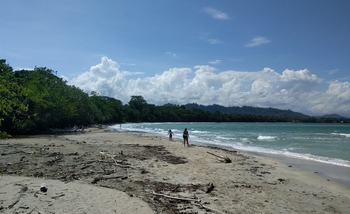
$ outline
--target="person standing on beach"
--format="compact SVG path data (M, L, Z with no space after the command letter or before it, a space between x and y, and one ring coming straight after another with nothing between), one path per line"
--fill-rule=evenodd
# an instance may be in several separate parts
M186 142L188 147L189 146L188 137L189 139L189 134L187 130L187 129L186 127L183 133L184 146L186 146Z
M169 141L173 141L172 140L173 133L171 129L168 131L169 139Z

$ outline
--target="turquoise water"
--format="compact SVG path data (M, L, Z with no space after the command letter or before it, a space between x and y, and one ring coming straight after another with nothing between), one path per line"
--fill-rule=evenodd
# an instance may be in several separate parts
M342 166L350 167L350 124L331 124L309 123L138 123L136 124L123 124L120 130L136 131L146 132L160 135L167 136L167 132L170 128L174 133L174 138L182 141L182 133L184 128L188 128L190 136L190 143L223 147L259 153L274 154L301 159L309 160ZM119 124L112 127L119 131Z

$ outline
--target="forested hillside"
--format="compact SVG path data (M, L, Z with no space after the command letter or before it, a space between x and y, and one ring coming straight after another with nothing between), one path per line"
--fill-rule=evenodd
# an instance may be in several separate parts
M193 103L191 104L187 104L185 105L187 109L200 109L205 111L214 112L218 112L230 114L245 114L261 116L267 116L271 117L296 119L305 119L309 118L309 116L301 113L290 111L292 110L282 110L274 108L266 108L247 106L238 107L240 106L227 107L218 105L207 105L209 106L200 105Z
M252 111L249 112L245 111L229 112L224 106L214 110L210 106L206 108L195 104L199 108L194 108L194 104L181 106L175 105L156 106L148 103L142 96L132 96L127 104L123 104L121 101L111 97L99 96L95 93L88 95L78 88L67 84L65 80L56 76L53 70L43 67L37 67L33 70L18 70L14 71L10 65L6 64L6 60L0 60L0 138L8 137L11 135L45 133L55 128L61 128L72 127L75 125L108 124L131 122L293 122L297 121L308 122L340 122L343 118L315 118L296 113L291 114L291 111L280 111L272 110L279 114L271 114L271 109L262 109L267 114L257 114ZM248 109L253 110L258 110L252 107L244 107L240 110Z

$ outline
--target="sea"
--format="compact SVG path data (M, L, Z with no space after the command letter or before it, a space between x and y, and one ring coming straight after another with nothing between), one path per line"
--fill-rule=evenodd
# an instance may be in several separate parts
M333 167L340 176L335 176L333 170L328 172L332 178L338 178L343 179L346 184L350 185L350 123L243 123L200 123L195 122L191 123L140 123L118 124L110 127L118 131L132 131L145 132L166 137L169 129L174 133L173 138L182 141L182 131L187 128L190 136L189 140L190 144L209 146L213 146L233 150L238 150L276 157L278 157L289 163L293 163L305 169L323 171L327 174L327 168ZM310 167L305 161L312 163Z

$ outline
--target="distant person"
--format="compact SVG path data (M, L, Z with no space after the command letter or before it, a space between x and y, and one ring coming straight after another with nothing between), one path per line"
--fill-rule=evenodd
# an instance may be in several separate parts
M73 130L75 133L76 134L79 128L77 125L74 125Z
M186 127L183 133L184 146L186 146L186 143L188 147L189 146L188 137L189 139L189 134L187 130L187 129Z
M168 129L169 141L173 141L172 140L173 133L171 129L169 131Z

